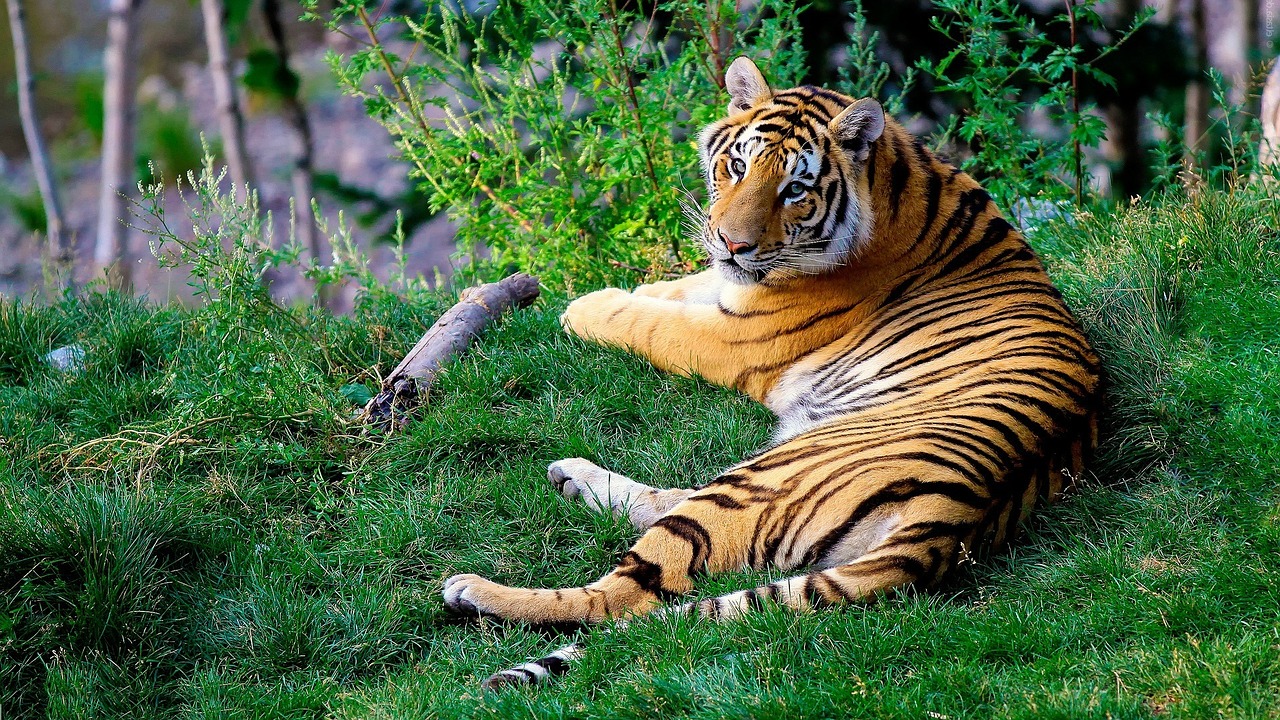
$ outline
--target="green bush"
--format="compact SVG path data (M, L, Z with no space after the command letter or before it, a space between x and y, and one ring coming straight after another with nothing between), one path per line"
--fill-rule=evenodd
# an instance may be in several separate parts
M1106 125L1094 108L1080 105L1079 81L1083 78L1114 89L1114 80L1095 64L1118 47L1152 14L1144 12L1118 41L1092 58L1084 59L1076 35L1102 27L1095 0L1073 3L1053 21L1069 25L1070 45L1060 45L1039 28L1017 0L935 0L940 13L931 18L932 26L956 44L954 49L938 61L919 60L918 68L936 81L936 91L950 93L963 107L940 131L943 141L962 141L972 152L961 163L962 168L978 177L1002 206L1011 207L1017 197L1038 196L1052 202L1073 197L1080 204L1089 182L1083 165L1083 148L1097 148L1105 137ZM1055 131L1051 135L1027 132L1027 116L1042 113Z
M585 287L676 267L690 259L689 245L681 240L686 203L699 204L692 191L702 184L693 133L723 112L728 100L721 87L725 67L739 54L753 56L778 86L794 85L804 68L796 13L787 0L764 0L749 12L737 13L733 3L678 0L660 5L649 15L610 0L502 2L477 15L458 13L452 3L433 0L419 16L369 18L361 0L344 0L324 21L334 29L350 21L366 27L369 39L388 35L385 25L399 27L418 50L412 58L400 59L380 40L349 56L331 56L332 65L346 91L364 98L369 112L389 129L435 209L446 209L459 224L458 243L473 259L466 276L496 272L513 266L539 273L545 282L556 287Z
M28 232L43 233L47 231L47 220L42 199L37 188L32 188L28 191L14 188L5 183L0 183L0 207L4 209L17 219L19 227Z
M161 182L174 182L188 172L199 169L204 153L200 136L193 126L186 110L182 108L168 109L152 104L139 113L138 152L135 160L137 177L144 183Z

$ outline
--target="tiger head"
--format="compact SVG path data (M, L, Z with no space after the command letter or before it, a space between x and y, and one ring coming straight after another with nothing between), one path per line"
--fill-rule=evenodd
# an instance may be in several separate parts
M832 91L810 87L772 92L756 65L742 56L731 64L724 79L731 98L727 117L708 126L700 136L699 144L710 206L701 228L701 241L713 263L730 281L747 284L799 274L816 274L844 264L869 240L872 220L866 170L871 145L883 134L886 120L882 107L874 99L853 99Z

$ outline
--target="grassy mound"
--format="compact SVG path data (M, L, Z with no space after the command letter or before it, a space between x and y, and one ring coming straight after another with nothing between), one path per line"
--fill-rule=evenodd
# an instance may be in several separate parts
M445 375L418 423L391 439L363 435L351 419L370 367L386 371L452 299L440 296L405 304L384 293L368 300L352 318L333 318L225 299L194 310L155 307L109 294L46 306L0 304L0 713L10 716L446 717L454 715L568 717L1027 717L1266 716L1280 706L1280 521L1275 482L1280 472L1280 372L1274 337L1280 325L1280 244L1273 202L1251 194L1205 193L1200 198L1104 213L1041 232L1035 241L1108 363L1111 401L1105 445L1094 471L1067 500L1038 514L1016 547L967 567L945 591L804 616L775 609L723 626L676 620L645 622L590 643L588 657L565 681L538 691L482 696L477 679L563 641L513 625L448 623L438 597L442 579L456 572L477 572L514 585L579 585L603 574L635 536L629 526L560 499L544 477L548 462L581 455L655 485L684 485L705 480L766 442L771 417L742 397L701 382L662 375L635 358L565 337L556 324L564 299L550 298L501 324ZM45 367L39 356L70 341L86 347L84 373L68 376ZM699 592L726 592L761 579L746 573L710 579Z

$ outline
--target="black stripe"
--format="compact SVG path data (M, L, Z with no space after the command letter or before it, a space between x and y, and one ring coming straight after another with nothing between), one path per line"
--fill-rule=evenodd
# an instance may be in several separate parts
M779 589L777 583L772 583L763 587L766 599L773 602L777 602L777 600Z
M666 589L662 584L662 568L657 564L646 560L634 551L630 551L624 555L614 574L632 580L642 591L652 594L665 601L677 598L679 594Z
M936 245L929 258L924 261L923 265L932 265L941 257L951 252L951 247L943 248L943 244L950 236L955 238L952 246L967 236L975 221L977 214L987 207L990 201L989 195L980 188L972 188L961 193L955 208L936 237Z
M710 139L707 145L707 156L713 163L715 158L723 154L728 148L737 138L738 127L733 125L726 125L718 129L712 139Z
M888 293L882 302L882 306L888 306L894 304L905 295L908 288L912 287L919 278L918 273L912 273L905 278ZM885 322L895 320L896 316L884 318ZM868 332L867 335L873 334L873 332Z
M699 604L699 608L702 616L712 620L717 620L721 614L719 603L719 598L712 598Z
M775 338L793 334L804 331L825 320L831 319L847 313L857 307L857 303L851 305L841 306L810 317L798 325L793 326L784 330L778 331L774 334ZM735 340L733 344L738 343Z
M717 299L717 310L723 314L736 319L742 319L751 318L769 315L793 309L791 306L774 309L751 310L745 311L734 311L723 305L724 304Z
M921 481L915 478L905 478L891 483L859 502L845 520L812 545L806 552L801 562L812 565L826 559L829 552L873 512L887 505L905 502L923 495L936 494L963 505L980 509L989 506L989 500L981 496L970 487L962 483L946 481ZM909 457L909 455L898 455L897 457Z
M972 523L955 523L943 521L919 521L894 531L892 535L876 548L885 549L911 544L917 544L944 537L954 538L958 541L966 537L973 531L974 527Z
M840 583L826 572L815 574L822 581L822 585L827 594L833 596L840 601L846 603L852 603L856 598L849 594Z
M990 220L979 240L958 253L939 271L935 277L943 277L951 274L960 268L975 260L984 252L1006 239L1013 227L1001 217L995 217Z
M804 587L803 592L811 607L816 609L830 606L834 604L833 602L824 596L817 586L814 578L820 578L821 574L811 574L804 576Z
M900 207L901 194L905 191L910 175L910 164L900 138L895 134L893 138L893 143L895 156L894 161L890 169L890 186L888 190L891 212L890 222L896 221Z
M939 208L942 190L942 177L931 167L926 164L925 171L927 175L926 186L926 215L916 239L916 245L923 242L937 217Z
M709 493L707 494L696 494L688 498L686 502L710 502L720 508L732 510L739 510L748 506L723 493Z
M560 657L553 655L536 660L534 664L541 666L548 671L551 676L559 676L568 672L570 668L569 663Z
M692 553L688 568L688 576L694 577L705 572L708 559L710 555L712 541L709 533L700 523L685 516L667 514L654 523L651 527L664 529L676 537L686 542L690 545Z
M926 568L923 563L913 558L902 555L887 555L858 561L847 567L858 574L869 574L882 572L889 569L898 570L912 579L907 582L912 582L917 579L923 578L926 574Z
M847 180L841 167L837 166L836 169L838 177L831 183L841 191L838 194L838 203L834 212L834 221L827 230L827 235L834 235L837 229L843 226L847 218L847 214L849 203L850 193L847 188ZM829 210L828 215L832 215Z

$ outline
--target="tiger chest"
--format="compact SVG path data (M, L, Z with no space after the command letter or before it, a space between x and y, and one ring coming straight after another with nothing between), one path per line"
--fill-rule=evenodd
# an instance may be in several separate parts
M867 357L840 343L835 343L800 361L784 372L765 398L765 405L779 418L774 434L775 441L786 440L844 416L877 404L897 386L898 378L883 373L884 359L875 356Z

